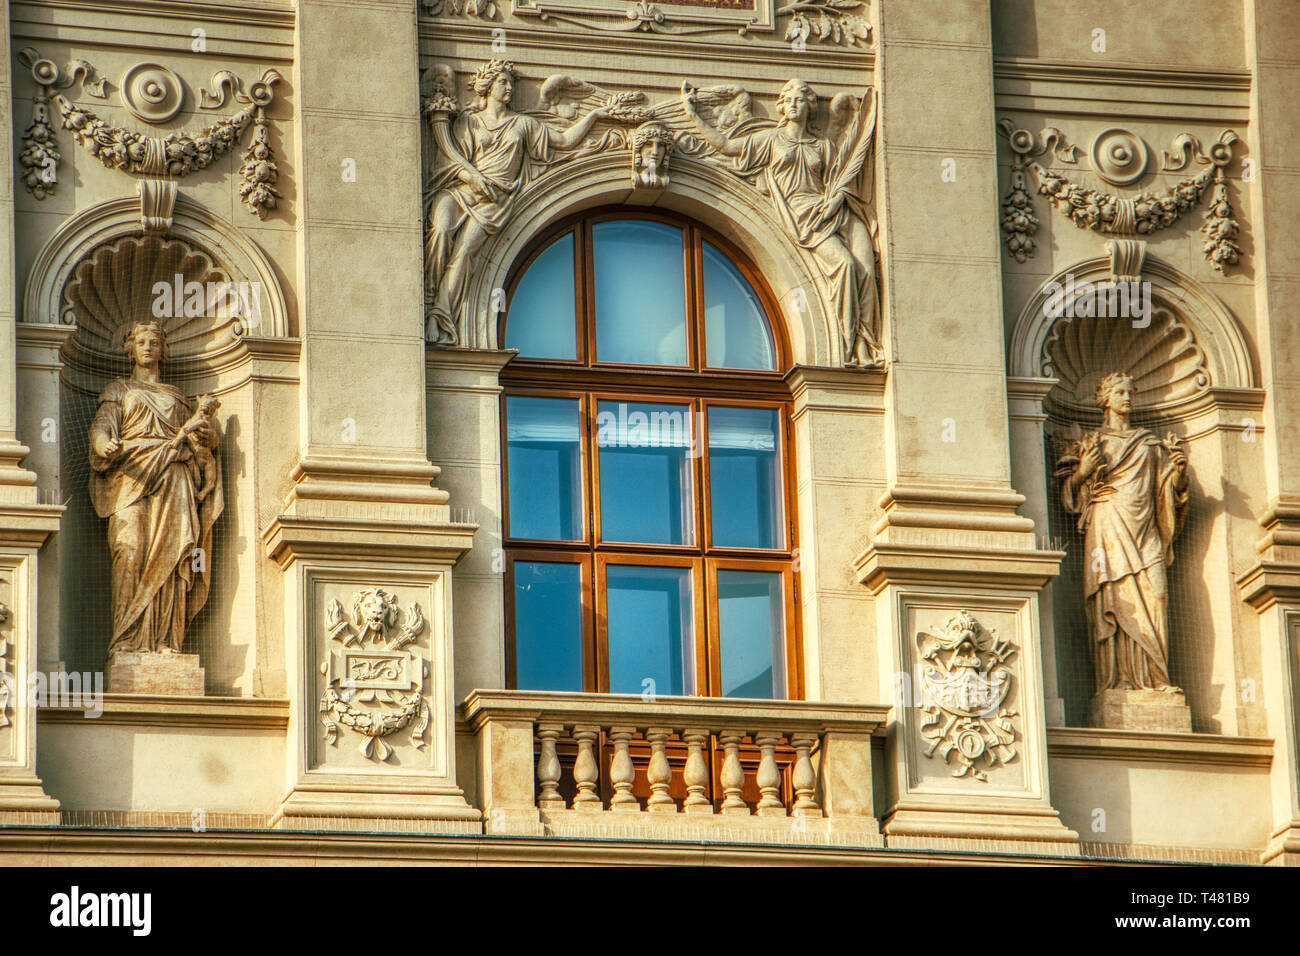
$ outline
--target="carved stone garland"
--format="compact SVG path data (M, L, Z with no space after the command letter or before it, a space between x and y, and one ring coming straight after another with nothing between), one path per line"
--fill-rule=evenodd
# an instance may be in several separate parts
M358 749L366 758L384 762L394 751L384 739L414 724L409 741L418 749L423 749L431 715L424 694L425 681L423 657L405 648L416 643L428 627L417 602L401 610L396 596L380 588L365 588L354 595L350 619L337 599L331 601L325 610L325 625L332 643L320 668L326 682L320 705L325 741L336 746L341 725L363 736Z
M556 21L602 32L641 32L673 36L685 36L734 31L741 36L747 36L757 27L762 27L757 16L735 26L720 24L684 26L673 23L663 9L647 0L632 0L623 11L596 9L571 3L514 5L512 12L518 15L532 15L544 22ZM794 0L774 9L774 15L789 17L783 40L787 42L813 40L866 47L871 42L872 28L865 15L866 0ZM427 16L463 16L476 19L497 20L500 8L497 0L421 0L421 5Z
M11 678L8 672L9 663L8 658L9 645L7 639L0 637L0 728L11 726L8 716ZM9 607L0 602L0 627L8 625L12 617Z
M51 103L63 128L71 132L75 141L106 167L138 175L179 177L204 168L236 147L250 125L255 130L241 167L241 196L248 211L263 219L276 206L278 170L267 138L265 108L274 100L273 86L283 78L271 68L244 93L241 82L228 71L220 71L211 79L216 92L203 90L202 109L215 109L224 104L230 92L245 108L197 131L177 131L160 138L111 125L90 110L74 104L58 90L71 86L80 77L88 94L105 99L104 80L92 82L93 69L83 61L73 61L62 73L53 61L41 58L36 50L25 47L18 59L30 68L37 87L33 100L32 120L25 134L19 161L24 170L24 184L38 200L55 192L56 170L61 157L52 130ZM123 99L134 115L159 123L177 110L157 112L152 118L143 109L152 98L167 103L180 93L167 87L172 72L148 63L150 68L137 90L133 70L127 70Z
M1005 662L1017 652L1014 644L985 629L973 616L963 609L949 618L935 635L921 631L916 639L921 661L921 708L924 716L919 729L921 738L929 743L924 756L942 758L945 763L956 762L953 777L968 776L987 783L987 771L1010 762L1018 752L1013 745L1018 734L1012 720L1019 712L1005 705L1015 677Z
M1031 170L1038 181L1037 191L1080 228L1108 234L1145 236L1170 226L1199 203L1207 188L1212 193L1201 231L1207 237L1202 249L1206 259L1219 273L1240 261L1240 249L1235 240L1240 227L1232 215L1224 170L1231 161L1237 134L1225 129L1206 154L1192 135L1183 133L1174 142L1182 161L1164 152L1164 171L1178 171L1187 165L1190 155L1209 167L1196 176L1181 180L1162 197L1148 191L1128 199L1077 185L1030 159L1052 149L1059 160L1073 164L1076 148L1062 145L1064 137L1056 128L1045 129L1039 138L1004 119L998 123L1013 152L1010 188L1002 206L1002 224L1008 251L1020 263L1034 254L1038 220L1034 215L1025 170ZM1095 138L1091 152L1094 168L1105 181L1123 185L1137 180L1145 170L1147 154L1142 140L1125 130L1107 129Z

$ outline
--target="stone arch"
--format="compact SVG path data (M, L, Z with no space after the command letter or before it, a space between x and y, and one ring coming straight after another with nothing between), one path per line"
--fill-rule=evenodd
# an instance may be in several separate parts
M794 364L840 367L843 363L843 346L829 305L830 293L809 254L790 238L753 188L733 175L687 158L675 157L670 173L672 185L655 195L629 187L629 157L625 151L611 151L557 167L528 186L519 196L509 223L485 245L465 295L476 319L466 330L463 347L498 349L496 315L489 315L493 289L505 288L510 268L537 235L562 218L590 208L609 205L647 206L672 210L710 226L737 246L762 274L776 298L780 314L771 318L783 325ZM794 289L808 290L809 294L799 297L804 310L794 308Z
M32 324L68 325L63 316L63 293L78 266L96 249L116 240L142 237L139 198L121 198L102 203L76 214L64 223L47 242L33 263L25 288L21 321ZM232 281L258 282L262 291L261 318L256 334L260 337L281 338L291 337L290 317L283 292L271 262L257 246L232 225L182 195L177 197L172 223L164 238L183 242L206 255Z
M1168 394L1150 394L1146 404L1162 411L1170 411L1216 387L1256 388L1257 376L1245 337L1231 312L1213 293L1160 258L1148 255L1142 266L1140 279L1151 283L1152 316L1150 329L1134 329L1168 351L1166 365L1177 378ZM1065 371L1080 379L1079 372L1066 369L1055 346L1071 333L1080 336L1082 319L1063 315L1049 304L1069 305L1058 297L1071 276L1076 289L1081 283L1109 283L1111 276L1111 259L1103 255L1069 266L1045 281L1023 307L1013 328L1009 349L1008 374L1015 378L1062 378ZM1122 318L1102 318L1101 322L1127 322ZM1086 382L1069 382L1086 390Z

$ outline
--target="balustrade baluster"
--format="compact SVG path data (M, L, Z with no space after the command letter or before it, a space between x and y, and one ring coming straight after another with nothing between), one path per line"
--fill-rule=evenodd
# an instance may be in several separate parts
M693 814L713 814L713 806L706 793L709 777L709 770L703 752L709 737L709 731L702 729L686 728L683 733L683 737L688 747L688 757L684 771L684 778L687 788L687 795L683 804L683 812Z
M677 808L675 802L669 793L671 778L671 769L666 752L666 743L673 731L668 728L648 728L646 736L650 743L652 752L647 772L647 776L652 792L647 802L647 809L652 812L662 812L675 813Z
M817 737L811 734L796 734L791 736L790 741L796 752L796 758L792 776L795 799L793 806L796 815L807 817L821 817L823 813L814 796L816 783L816 778L809 755Z
M760 762L756 778L761 795L756 807L756 814L761 817L786 816L785 807L780 797L780 785L781 779L775 757L775 749L781 737L780 733L768 731L754 734L754 741L760 750Z
M640 808L637 798L633 792L633 787L635 772L629 749L629 741L636 732L635 727L617 726L610 729L609 737L613 741L615 753L611 762L610 776L614 791L610 801L610 810L638 812Z
M590 810L602 809L600 794L597 792L598 766L595 756L595 744L599 736L599 728L587 725L575 725L573 735L578 744L578 753L574 768L574 776L577 789L573 802L573 809Z
M749 816L751 811L741 797L744 776L739 757L739 749L744 733L735 731L723 731L717 735L724 749L724 758L720 782L725 796L720 810L724 815Z
M563 729L563 724L546 722L538 724L537 735L541 742L541 752L538 759L537 772L540 785L540 791L537 802L539 809L552 811L565 809L565 802L558 790L561 768L556 749L556 742Z

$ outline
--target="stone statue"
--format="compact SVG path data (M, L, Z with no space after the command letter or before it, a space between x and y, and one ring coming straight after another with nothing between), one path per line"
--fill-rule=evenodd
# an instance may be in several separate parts
M471 82L478 102L449 120L456 107L444 86L427 110L431 117L435 140L448 164L429 185L433 195L425 250L426 290L429 314L427 338L441 344L454 344L462 340L458 323L473 257L486 240L500 230L508 218L514 197L529 180L556 161L556 153L571 149L581 142L597 119L609 115L608 107L596 107L558 133L537 116L521 114L510 108L517 71L512 63L496 58L478 69Z
M803 247L812 252L829 283L845 349L845 365L879 368L885 361L878 342L876 270L868 212L856 191L856 182L874 137L875 111L853 106L851 97L837 97L832 113L853 112L836 144L809 125L818 97L809 84L794 78L784 85L777 102L782 119L774 125L760 120L748 120L725 133L711 125L697 111L696 91L683 83L681 103L702 138L717 152L733 159L732 171L742 176L756 175L788 233Z
M179 389L160 380L160 364L166 357L166 336L156 322L137 322L128 329L124 347L134 367L129 377L115 379L103 390L89 434L92 502L98 515L107 519L110 548L113 633L108 652L110 667L121 651L181 653L188 624L205 604L209 589L213 526L224 507L217 434L212 417L219 403L209 395L197 399L195 408Z
M1170 681L1166 570L1173 560L1173 543L1181 529L1189 499L1186 457L1174 435L1162 440L1146 429L1130 426L1134 386L1132 377L1119 372L1105 376L1096 389L1096 402L1105 410L1102 427L1068 443L1056 473L1063 480L1062 499L1065 509L1079 515L1078 526L1085 536L1085 592L1096 667L1097 695L1112 691L1158 691L1181 698L1182 691Z

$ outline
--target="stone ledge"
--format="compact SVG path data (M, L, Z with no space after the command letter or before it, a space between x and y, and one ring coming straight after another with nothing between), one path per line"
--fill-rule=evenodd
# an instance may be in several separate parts
M1150 762L1229 767L1270 767L1275 743L1271 738L1241 737L1195 733L1178 733L1092 728L1047 728L1047 757L1112 760L1140 760Z
M39 707L36 724L72 724L92 721L100 725L125 726L146 726L164 728L257 729L287 730L290 705L288 699L229 697L181 697L164 695L105 694L102 699L103 712L97 717L88 717L83 707Z

